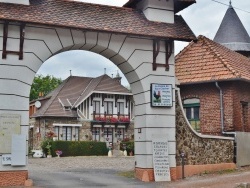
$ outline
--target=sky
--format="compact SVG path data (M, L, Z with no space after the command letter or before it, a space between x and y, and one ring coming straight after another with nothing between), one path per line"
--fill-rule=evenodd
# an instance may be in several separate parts
M46 61L44 63L40 68L37 74L48 75L52 75L58 78L65 79L70 75L70 69L73 76L79 76L96 77L104 74L104 69L106 69L106 73L110 76L115 76L118 70L122 78L122 83L125 87L129 85L126 79L120 70L112 62L100 55L91 52L83 51L70 51L61 53L52 57ZM182 16L192 30L196 36L203 35L211 39L213 39L216 33L225 14L229 4L229 0L196 0L196 3L192 5L177 14ZM232 0L232 5L242 22L246 29L249 34L250 32L250 24L249 20L250 12L250 0ZM121 6L127 2L127 0L78 0L78 1L102 4L114 6ZM175 55L189 43L175 42Z

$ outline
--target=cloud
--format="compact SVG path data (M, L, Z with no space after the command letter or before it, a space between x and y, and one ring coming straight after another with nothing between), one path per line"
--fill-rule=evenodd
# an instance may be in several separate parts
M91 52L80 50L73 50L71 51L63 52L51 57L46 61L45 61L37 73L37 74L48 75L53 75L53 76L58 78L65 79L69 76L70 76L70 71L71 69L71 74L74 76L97 77L104 74L106 68L106 74L107 74L112 77L116 75L118 70L119 73L122 77L122 84L126 86L129 85L124 75L114 63L102 56L98 54Z

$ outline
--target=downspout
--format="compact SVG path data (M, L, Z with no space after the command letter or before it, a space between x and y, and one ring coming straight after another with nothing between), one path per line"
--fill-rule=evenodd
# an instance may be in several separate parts
M230 135L234 135L235 138L236 134L235 132L224 132L224 113L223 98L223 92L218 83L219 82L215 82L215 84L217 88L220 92L220 111L221 119L220 117L221 127L221 133L224 134Z

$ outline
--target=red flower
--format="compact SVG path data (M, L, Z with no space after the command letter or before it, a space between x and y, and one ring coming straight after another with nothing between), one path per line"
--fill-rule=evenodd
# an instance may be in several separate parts
M122 117L118 120L121 122L130 122L130 121L128 117Z

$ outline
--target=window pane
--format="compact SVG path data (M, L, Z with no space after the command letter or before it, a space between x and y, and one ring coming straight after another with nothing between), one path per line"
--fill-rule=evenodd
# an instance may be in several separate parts
M69 141L73 140L72 139L72 128L71 127L67 127L67 136L66 140Z
M100 101L94 101L93 109L96 113L100 113Z
M118 105L118 112L123 115L124 113L124 103L123 102L119 102Z
M92 133L94 142L95 141L99 141L100 139L100 128L93 128Z
M66 138L66 127L62 127L62 135L63 133L62 140L64 140L65 142Z
M113 102L108 102L108 114L113 114Z
M191 119L192 118L191 113L191 108L186 108L186 115L187 119Z
M59 127L57 126L55 127L54 128L54 132L56 135L58 140L59 136Z
M108 107L107 102L104 102L104 112L107 113L108 113Z
M78 142L79 138L79 127L75 127L75 140L77 140Z
M194 119L199 120L199 107L194 107Z

